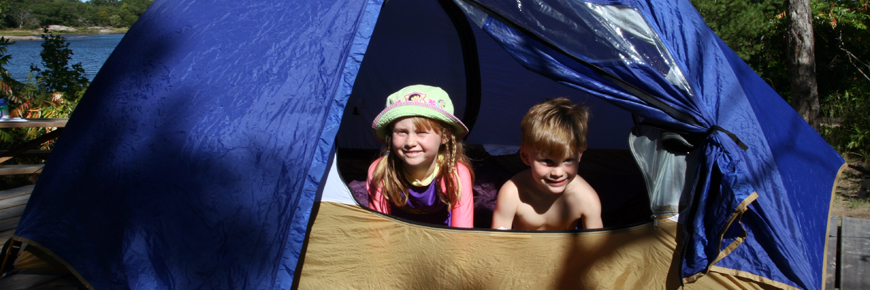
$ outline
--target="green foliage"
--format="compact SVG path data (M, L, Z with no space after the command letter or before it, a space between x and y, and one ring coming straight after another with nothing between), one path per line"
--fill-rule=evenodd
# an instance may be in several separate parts
M65 98L70 101L75 101L76 92L83 90L87 86L88 81L84 74L84 70L80 63L70 65L69 62L72 58L73 51L68 48L69 44L62 36L50 34L48 35L42 35L44 42L42 45L43 49L40 55L42 59L42 64L45 69L41 69L34 65L31 65L31 71L36 73L38 87L42 90L49 92L63 92Z
M0 94L7 99L12 115L28 118L68 118L77 102L53 98L53 95L40 88L30 73L26 83L16 82L3 67L12 56L6 54L8 45L13 43L0 36L0 89ZM0 150L7 150L43 135L53 128L16 128L0 130ZM39 174L31 174L29 175L20 175L0 176L0 190L17 187L35 182ZM37 164L45 162L39 157L17 157L5 162L8 164ZM74 92L75 100L79 99L87 86L87 84L78 91ZM42 144L42 149L52 149L54 141ZM63 55L59 55L57 59L67 59ZM71 54L71 51L61 51L66 52Z
M870 161L870 66L867 61L870 60L870 29L868 31L870 0L858 0L854 1L812 1L814 16L813 20L816 39L816 48L817 70L823 117L831 119L831 127L821 128L820 132L834 148L843 154L847 154L866 164Z
M690 0L702 16L709 27L734 51L777 91L787 98L789 79L785 56L786 46L785 37L786 21L784 12L787 1L777 0L732 1L707 0Z
M763 50L765 33L777 25L775 17L782 9L783 1L766 0L758 1L729 1L707 0L690 0L708 24L724 42L728 44L742 59L747 60L758 54Z
M0 27L31 29L37 27L45 27L49 25L61 25L75 27L100 26L125 27L131 26L153 2L153 0L94 0L86 2L75 0L0 0ZM3 9L2 3L10 3L9 13Z
M22 83L14 80L8 72L3 67L11 56L5 54L7 46L12 43L0 37L0 82L0 94L7 99L10 109L10 115L25 118L68 118L88 86L88 81L83 75L84 71L80 65L67 66L72 54L64 38L58 36L50 35L43 37L45 41L41 55L43 59L43 64L47 69L41 72L38 78L34 79L32 73L28 77L28 82ZM9 130L0 130L0 149L8 149L15 145L35 138L47 132L49 128L21 128ZM47 147L54 143L48 143L43 146Z
M4 66L8 64L8 62L11 58L11 55L6 54L8 51L8 45L15 43L3 37L0 37L0 97L6 98L11 95L13 91L12 89L18 82L13 79L8 71ZM0 131L0 142L8 143L12 141L12 135L9 133L4 131Z
M24 84L13 79L9 72L3 67L11 59L11 55L6 54L8 45L15 43L0 37L0 97L6 98L13 116L19 116L29 118L67 118L77 103L61 100L53 100L50 94L40 90L33 79ZM18 128L0 130L0 150L7 150L38 137L47 132L51 128ZM13 175L0 177L0 189L6 189L34 183L39 174L30 175ZM17 157L5 162L8 164L36 164L45 162L38 157ZM43 143L43 149L50 149L54 142ZM75 93L80 96L83 90Z
M864 164L870 164L870 93L866 90L858 90L856 91L847 91L841 94L835 94L828 97L826 102L822 103L822 113L824 118L829 121L823 124L820 134L841 154L846 154L853 158L860 160Z
M19 83L13 79L11 75L8 71L4 66L8 64L9 60L11 60L12 56L7 54L8 50L8 45L14 44L16 42L8 40L4 37L0 36L0 94L5 95L11 93L11 86L17 85Z
M823 97L847 90L854 91L856 87L870 88L870 67L867 63L870 58L870 31L867 26L870 22L870 14L868 14L868 8L870 1L866 0L841 2L823 1L813 2L814 20L814 25L816 40L817 71L819 83L819 94Z
M0 0L0 18L4 18L6 15L6 14L10 12L11 5L10 0Z

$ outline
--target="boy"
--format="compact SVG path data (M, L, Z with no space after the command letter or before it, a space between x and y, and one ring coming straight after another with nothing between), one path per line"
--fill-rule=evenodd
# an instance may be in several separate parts
M583 178L577 175L580 158L586 147L587 124L589 115L586 107L574 104L566 98L557 98L540 103L532 107L523 119L521 124L522 136L520 154L523 162L531 168L516 174L500 188L491 228L498 229L550 230L572 230L581 225L585 229L602 228L600 201L596 192Z

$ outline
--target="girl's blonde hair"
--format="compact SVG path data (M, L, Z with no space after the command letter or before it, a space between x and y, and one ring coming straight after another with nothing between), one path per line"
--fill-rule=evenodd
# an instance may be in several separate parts
M442 192L442 186L436 184L436 191L440 200L448 205L450 211L459 199L461 192L456 166L459 162L469 168L472 184L475 178L469 160L465 154L462 141L457 138L449 125L439 121L423 117L411 117L416 127L435 131L447 142L439 147L439 155L444 158L436 158L434 162L439 162L439 171L436 175L441 178L446 186L446 192ZM372 182L380 187L382 194L396 206L401 207L407 204L408 199L409 183L402 174L403 169L402 160L392 152L392 132L395 122L389 125L384 140L384 146L381 153L386 156L378 163L373 171ZM469 192L464 194L473 194Z

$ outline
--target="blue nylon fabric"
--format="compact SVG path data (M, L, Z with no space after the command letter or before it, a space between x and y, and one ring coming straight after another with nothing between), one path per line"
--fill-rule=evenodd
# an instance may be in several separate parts
M491 18L487 20L484 29L500 42L525 67L609 101L616 105L657 123L692 132L706 131L714 124L732 132L751 149L744 151L726 134L719 132L710 135L704 149L705 159L701 165L698 178L702 194L696 198L697 207L687 218L685 254L681 271L683 278L705 272L728 246L742 236L747 236L745 243L715 265L744 271L800 288L816 288L820 285L825 232L832 183L842 160L793 110L712 33L688 1L608 2L635 7L653 27L686 76L693 92L684 92L670 86L650 67L629 62L622 65L594 60L607 58L594 55L576 55L645 90L670 106L691 114L701 122L702 129L682 122L686 120L674 118L627 93L614 83L599 77L589 77L589 70L570 59ZM569 53L600 53L588 47L573 47L569 34L547 33L546 29L561 30L560 21L527 15L536 13L514 3L481 1L487 8ZM729 224L729 219L740 204L755 191L760 197L748 207L751 212ZM601 44L600 39L577 37L587 43ZM805 201L803 195L813 196ZM780 126L788 121L789 127Z
M677 117L677 122L667 120L676 116L647 115L628 109L630 111L674 128L691 132L704 132L712 123L706 111L699 108L697 103L688 91L681 90L666 80L664 76L651 65L636 65L640 61L629 58L633 50L641 50L643 46L632 40L617 28L608 24L608 20L588 12L583 1L543 1L534 5L519 6L515 3L508 1L476 1L547 42L555 45L565 52L605 70L653 95L668 106L683 114L687 114L689 119ZM531 49L537 54L546 54L574 70L589 76L588 69L579 67L579 63L557 54L562 54L529 39L515 45L535 46ZM599 86L589 88L595 91L602 92L615 89L621 91L619 98L610 98L616 102L636 102L636 98L627 94L611 82L602 82ZM660 28L651 23L647 12L642 10L645 6L633 9L645 17L653 30ZM635 7L640 5L633 2L608 1L609 4ZM487 19L487 26L494 27L499 22L494 19ZM588 82L575 78L570 78L564 82ZM502 38L493 31L488 31L497 39ZM511 46L510 41L503 41L502 46ZM511 36L510 39L522 39L517 36ZM539 62L548 63L552 61L540 60ZM697 125L691 124L692 119ZM531 58L527 56L518 58Z
M740 248L731 255L752 257L759 254L755 261L771 261L765 265L775 265L779 268L787 268L784 263L796 269L793 273L778 273L777 267L768 267L772 277L779 275L797 281L796 277L816 276L821 279L829 209L832 184L836 178L837 170L844 162L834 150L781 99L757 97L774 92L757 75L748 73L752 70L729 50L725 55L743 85L749 104L756 113L761 129L766 137L779 170L776 174L781 178L784 190L761 194L758 201L752 205L752 213L743 218L750 234L757 232L754 239L748 240L745 247ZM747 264L729 257L718 264L721 266L745 271ZM811 289L821 289L821 282L807 281L794 286ZM769 249L784 248L792 250L779 253ZM813 194L827 192L829 194Z
M751 108L749 99L782 101L770 88L763 94L746 95L755 90L743 89L742 78L749 76L757 77L751 70L738 73L731 69L731 61L744 65L714 34L691 31L682 33L673 33L689 43L687 57L696 56L692 62L686 62L690 73L694 71L704 73L699 85L700 91L698 95L707 99L705 103L716 119L716 123L737 135L750 149L746 151L731 147L729 159L739 160L738 166L728 166L729 162L722 160L719 171L724 173L723 183L738 177L744 180L733 185L731 191L738 193L728 203L718 201L708 204L717 206L717 210L709 212L702 218L696 215L691 227L686 230L696 236L694 242L687 245L686 260L682 270L685 277L703 271L718 255L718 251L729 245L737 235L745 229L749 244L772 239L788 239L779 247L769 246L762 256L779 255L778 259L763 259L743 254L748 247L740 247L728 257L727 261L719 262L717 266L739 269L791 285L806 284L800 277L820 277L801 268L779 263L785 258L797 265L806 265L811 263L806 254L792 249L803 249L804 235L793 229L800 224L795 223L794 211L786 201L788 192L785 188L769 142L764 136L758 115L773 110L792 111L789 107L768 106L763 108ZM718 237L727 225L720 217L731 217L735 205L754 190L759 196L752 208L775 214L766 217L763 221L746 222L739 220L728 229L725 239L720 243ZM687 35L698 35L697 39L685 39ZM745 188L741 190L733 190L742 184ZM706 255L698 255L697 251L705 251ZM728 172L733 172L734 177L728 178ZM661 19L671 15L656 15ZM777 225L766 229L765 224ZM830 193L829 189L816 193ZM723 170L728 167L734 167L734 170ZM818 148L831 149L827 145ZM722 193L729 189L722 187ZM826 211L821 218L826 219ZM829 181L820 183L833 184ZM819 250L816 255L824 253ZM783 269L781 274L777 268Z
M285 289L291 286L314 199L322 179L342 110L381 5L380 1L157 1L133 26L100 71L71 118L36 187L15 235L36 241L64 259L96 289Z
M528 69L549 77L563 84L580 89L591 95L610 101L616 106L644 117L664 122L689 131L693 128L696 132L701 129L680 122L661 110L650 106L640 99L620 89L619 86L597 74L587 67L579 64L567 57L534 40L527 38L511 28L489 17L483 29L498 40L504 49L511 53L517 61Z

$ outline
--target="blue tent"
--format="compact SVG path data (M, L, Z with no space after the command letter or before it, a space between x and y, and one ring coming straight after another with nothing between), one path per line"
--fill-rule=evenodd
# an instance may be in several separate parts
M432 288L475 288L543 285L555 288L669 288L674 285L735 287L745 283L787 288L819 289L823 286L825 237L834 181L845 161L708 28L688 1L539 1L433 0L259 1L157 0L129 31L96 77L75 111L37 183L13 240L38 250L44 260L55 260L93 289L181 289L388 288L426 285ZM531 233L425 227L371 212L353 201L346 176L338 175L336 151L377 149L369 126L387 94L415 82L441 86L453 97L459 115L472 128L465 143L485 145L488 151L519 145L518 121L531 105L549 97L564 96L593 105L590 148L631 152L635 156L659 156L682 166L666 166L638 157L653 220L596 231ZM666 133L689 141L688 155L662 149ZM543 250L533 247L551 243L571 245ZM561 266L549 266L548 261L563 256ZM673 186L661 186L675 179L682 181Z

